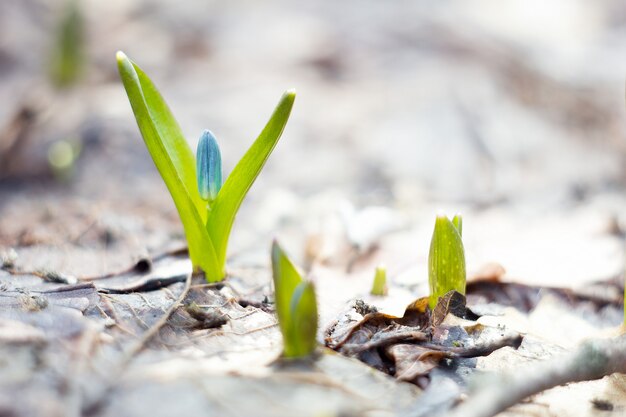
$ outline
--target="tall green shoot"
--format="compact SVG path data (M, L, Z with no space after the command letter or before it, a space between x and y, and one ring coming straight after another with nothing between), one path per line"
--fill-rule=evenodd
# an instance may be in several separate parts
M290 114L295 98L295 92L291 89L283 95L264 129L238 163L216 194L212 194L210 203L201 196L198 187L204 179L199 184L196 169L196 160L176 120L156 87L145 73L122 52L117 52L118 69L140 131L149 152L174 201L183 225L189 248L190 257L195 269L203 270L208 281L217 281L224 278L228 240L236 214L246 195L281 136Z
M68 87L75 83L81 76L85 66L85 35L84 31L85 23L80 9L78 0L66 0L58 26L54 35L54 44L51 49L49 64L49 73L51 80L57 87L61 88Z

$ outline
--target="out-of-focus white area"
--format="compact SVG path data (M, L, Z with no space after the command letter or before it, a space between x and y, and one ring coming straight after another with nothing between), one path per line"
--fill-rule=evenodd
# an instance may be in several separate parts
M471 268L491 260L506 266L508 277L529 282L566 285L616 274L622 266L621 238L609 230L612 223L619 226L626 201L624 186L624 75L626 71L626 6L621 2L552 1L404 2L352 1L291 2L121 1L80 1L85 18L88 69L81 83L68 91L58 92L46 85L45 67L53 30L62 5L36 0L10 0L0 3L0 126L4 125L22 104L40 100L45 110L34 134L38 147L72 134L83 138L95 132L97 146L86 147L68 196L99 206L104 213L135 209L167 213L168 228L177 226L174 208L143 146L115 68L114 51L123 50L151 76L167 100L193 148L203 128L210 128L220 141L226 174L260 131L283 90L294 87L299 91L292 116L282 139L244 205L232 238L231 252L238 256L253 249L259 253L250 258L264 263L271 236L281 237L302 262L311 236L326 234L326 242L351 235L371 240L389 224L394 225L377 238L401 242L399 246L385 247L380 256L398 258L395 266L414 264L414 279L423 281L432 221L437 210L465 212L467 260ZM46 201L56 189L21 186L4 191L5 236L19 231L14 220L35 195ZM145 235L133 237L133 245L161 248L164 227L151 225ZM360 227L358 213L371 206L388 208L379 222L366 216ZM340 250L326 247L340 259Z

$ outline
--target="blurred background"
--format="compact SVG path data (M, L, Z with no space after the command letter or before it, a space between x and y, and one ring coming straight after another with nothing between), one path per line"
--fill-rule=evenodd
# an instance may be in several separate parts
M616 0L597 2L574 0L387 2L365 0L301 2L118 0L94 1L3 0L0 4L0 249L17 253L19 266L29 269L47 268L80 275L108 272L128 266L134 259L184 245L182 229L172 202L144 146L116 70L115 52L120 49L140 65L159 87L194 149L202 129L211 128L220 142L226 175L258 134L284 90L295 87L299 94L287 129L239 214L231 242L231 266L266 265L270 238L276 235L302 264L329 266L356 273L382 261L389 265L392 279L401 284L426 279L426 257L435 214L462 212L469 271L478 271L491 261L504 266L507 279L551 285L574 285L619 274L623 264L623 230L626 199L624 88L626 69L626 3Z

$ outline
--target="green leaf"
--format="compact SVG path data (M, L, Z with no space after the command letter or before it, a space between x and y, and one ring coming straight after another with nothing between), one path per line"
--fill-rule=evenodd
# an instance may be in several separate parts
M454 225L458 232L461 237L462 237L462 217L460 214L456 214L452 220L453 225Z
M63 15L61 19L57 30L55 44L51 49L50 66L50 78L57 87L68 87L73 84L80 78L85 66L85 45L84 20L77 0L67 0L63 11Z
M295 91L289 89L282 97L264 129L235 167L226 180L211 207L207 221L207 229L212 239L216 252L218 262L221 266L225 264L227 246L230 233L237 212L248 191L263 167L266 161L279 139L288 120L295 98Z
M140 83L140 87L153 123L160 137L168 156L172 162L186 192L193 202L202 220L206 222L206 203L201 197L197 188L196 165L194 155L185 138L176 120L156 87L145 73L133 62L132 64Z
M314 288L310 282L304 281L295 267L275 240L272 246L272 256L273 278L275 290L275 300L276 312L284 343L284 356L290 358L306 356L312 353L316 346L317 320L317 306Z
M387 294L386 272L386 268L381 265L376 268L375 275L371 291L370 294L378 296L383 296Z
M290 311L292 319L291 324L289 343L285 343L284 353L285 357L300 357L307 356L314 352L317 345L316 334L317 334L318 318L316 297L314 287L311 282L304 281L297 286L293 294L290 305Z
M300 274L281 248L275 240L272 245L272 262L276 312L281 330L286 340L291 328L291 322L290 305L293 294L297 286L302 282L302 278Z
M237 212L249 189L261 170L280 137L289 117L295 97L295 91L286 91L269 121L259 136L236 166L210 205L202 199L197 187L196 161L174 117L158 90L146 74L120 51L117 56L120 74L145 143L156 165L174 200L183 224L189 247L190 256L194 266L204 270L209 281L216 281L224 278L227 246L230 232Z
M188 242L191 260L195 267L200 267L205 271L209 280L215 281L223 278L223 266L218 263L211 239L205 227L204 213L206 209L206 203L201 200L196 184L195 158L170 110L155 86L144 72L121 52L117 52L117 59L119 72L142 136L151 156L173 199L184 227L186 237Z
M434 309L439 298L443 296L450 291L455 290L464 295L466 284L466 272L464 250L461 236L457 228L446 216L438 216L436 221L431 243L429 255L429 276L430 294L429 305L431 309Z

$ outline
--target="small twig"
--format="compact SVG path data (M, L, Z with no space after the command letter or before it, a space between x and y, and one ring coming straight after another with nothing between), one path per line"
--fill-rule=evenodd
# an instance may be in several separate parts
M10 267L5 266L0 267L0 271L1 270L11 275L16 276L34 276L42 279L48 282L65 284L70 285L76 285L78 281L76 277L48 270L36 270L32 271L24 270L12 266Z
M184 247L159 253L151 257L147 255L141 257L131 266L121 270L100 275L88 276L83 276L76 278L80 281L94 281L106 279L134 273L137 274L145 274L151 271L154 263L163 259L170 257L179 257L188 254L188 248Z
M152 270L153 266L153 261L148 257L141 257L132 265L124 269L120 270L99 275L83 276L77 277L78 281L85 281L89 282L94 281L103 280L126 275L135 274L147 274Z
M343 344L342 351L348 354L354 354L366 351L367 350L402 342L408 343L413 342L422 342L428 340L428 335L420 331L411 330L407 331L396 331L388 333L378 333L382 336L375 335L373 339L365 343Z
M256 310L253 310L235 317L232 317L230 314L226 313L226 316L231 320L239 320L245 318L263 311L259 309L254 309Z
M164 287L160 289L162 290L161 291L165 293L170 299L174 300L177 298L173 293L168 287Z
M450 417L491 417L522 401L528 397L554 387L568 383L595 380L614 373L626 373L626 334L615 338L588 341L584 343L575 351L563 357L540 362L509 373L493 375L488 380L482 381L476 391L470 393L468 399L446 415Z
M162 307L157 306L152 303L143 293L139 292L138 292L134 294L140 297L147 306L152 309L159 310L164 313L165 312ZM173 297L174 299L176 298L174 297Z
M220 281L220 282L205 283L199 284L195 284L191 287L194 288L217 288L218 290L222 288L224 285L224 283Z
M457 358L469 358L481 356L486 356L503 347L512 347L516 349L521 345L523 338L520 334L503 337L486 343L483 343L467 347L459 346L447 346L431 343L420 344L422 347L433 350L441 351L445 353L445 357L452 359Z
M99 292L109 294L128 294L153 291L162 289L172 284L185 281L186 275L181 273L177 275L164 277L156 276L139 279L121 286L113 287L98 286Z
M119 317L115 308L112 302L107 297L102 297L101 299L103 303L104 303L111 313L111 316L114 322L116 327L117 327L122 331L134 337L137 336L135 332L122 325L123 321ZM104 310L98 305L98 307L104 314L108 316Z
M150 327L140 316L137 312L132 306L131 304L123 300L119 300L111 296L105 294L101 294L103 298L107 298L110 302L116 304L126 307L131 312L132 316L136 319L140 326L148 330Z

